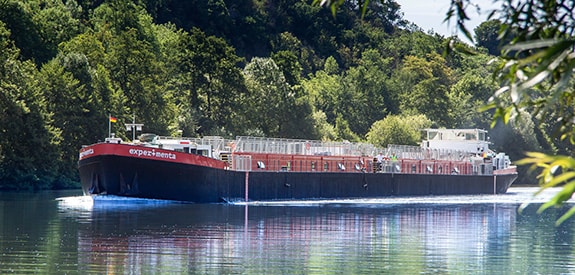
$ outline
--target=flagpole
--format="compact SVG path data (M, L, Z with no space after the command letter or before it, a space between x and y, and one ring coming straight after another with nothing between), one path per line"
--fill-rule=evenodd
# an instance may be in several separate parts
M108 133L109 134L108 136L110 139L111 135L111 121L110 117L111 119L111 115L109 112L108 121L109 130Z

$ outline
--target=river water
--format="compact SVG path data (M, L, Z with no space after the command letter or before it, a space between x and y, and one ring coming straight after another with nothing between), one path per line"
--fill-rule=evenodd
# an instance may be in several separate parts
M515 187L503 195L398 198L387 199L289 202L257 202L246 204L183 204L165 201L130 199L115 197L81 197L79 191L28 193L0 193L0 274L332 274L575 274L574 223L572 219L557 227L553 223L569 208L552 209L540 214L536 213L538 207L558 191L552 189L533 199L532 195L538 188ZM532 202L518 213L519 205L528 201Z

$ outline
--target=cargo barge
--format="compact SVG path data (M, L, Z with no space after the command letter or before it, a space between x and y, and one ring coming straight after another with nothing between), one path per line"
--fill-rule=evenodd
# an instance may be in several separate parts
M517 177L516 167L512 165L507 155L490 151L487 131L479 129L426 129L422 132L424 137L420 146L391 145L386 148L377 148L370 144L345 142L325 142L310 140L251 137L240 136L233 140L216 137L191 138L163 137L151 134L144 134L137 140L126 142L119 138L111 137L102 142L80 148L78 164L84 195L112 195L143 198L172 200L199 203L216 203L236 201L256 201L379 198L394 196L458 195L471 194L504 194Z

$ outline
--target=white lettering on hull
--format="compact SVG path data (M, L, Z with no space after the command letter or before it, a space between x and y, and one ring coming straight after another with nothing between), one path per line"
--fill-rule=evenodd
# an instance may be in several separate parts
M166 159L170 159L175 160L176 158L176 154L163 152L157 152L153 149L151 150L139 149L135 149L133 148L129 150L129 154L138 156L139 157L143 156L148 157L152 157Z
M94 149L91 148L82 152L80 152L79 157L79 159L82 159L89 155L93 154L94 153Z

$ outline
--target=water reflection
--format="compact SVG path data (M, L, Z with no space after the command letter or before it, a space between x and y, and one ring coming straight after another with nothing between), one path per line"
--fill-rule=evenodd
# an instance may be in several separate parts
M355 200L312 202L258 202L234 205L216 204L207 205L181 204L165 201L131 200L109 197L92 199L76 196L17 196L0 194L0 273L86 274L148 274L152 273L185 274L382 274L448 273L481 274L549 274L574 273L575 254L572 248L574 228L573 219L558 228L553 223L567 209L553 209L544 215L535 214L540 202L536 200L520 214L516 211L520 203L530 199L534 189L512 189L509 194L495 196L404 198L380 200Z
M117 201L115 206L98 207L98 202L84 215L81 210L70 217L70 208L60 214L78 221L78 264L85 271L115 273L280 273L284 274L337 273L363 274L382 273L404 274L425 273L527 273L570 272L574 261L552 263L547 254L568 256L573 254L566 244L572 243L572 229L568 227L554 228L553 219L539 220L543 217L534 215L537 205L527 207L523 215L517 216L517 203L446 203L441 197L424 203L380 203L356 201L306 202L280 203L259 203L244 205L200 205L138 202L129 206L131 202ZM533 254L534 244L546 249ZM526 255L538 260L522 262Z

